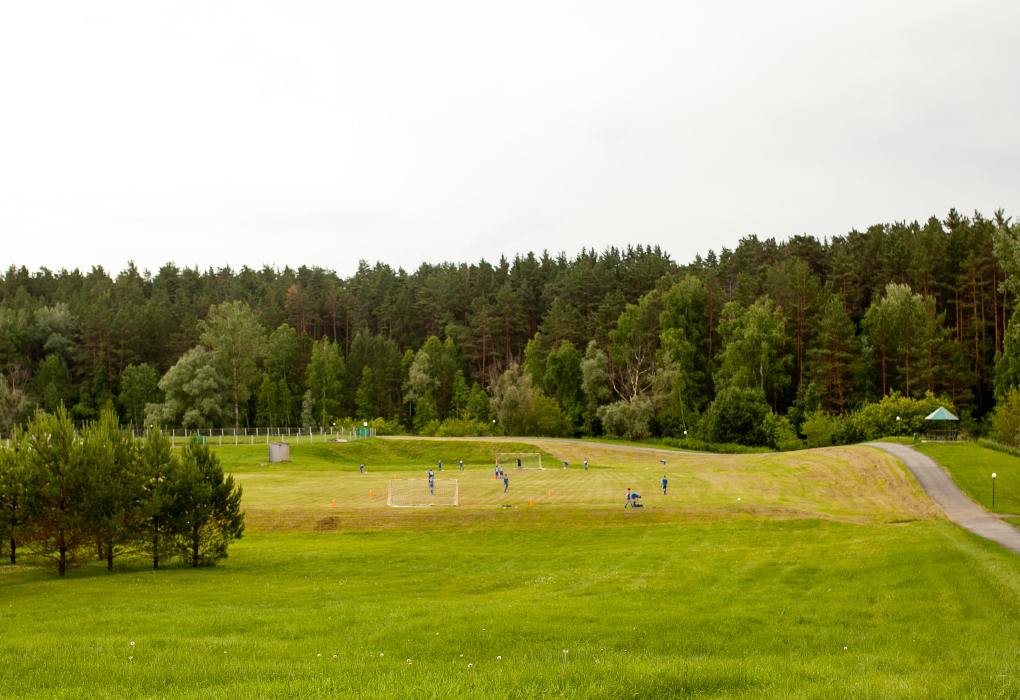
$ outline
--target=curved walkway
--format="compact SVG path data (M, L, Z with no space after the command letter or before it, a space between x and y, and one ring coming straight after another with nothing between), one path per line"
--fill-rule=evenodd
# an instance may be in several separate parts
M888 452L903 462L925 492L946 514L950 521L986 539L993 541L1020 555L1020 530L1000 521L975 503L955 484L950 476L931 458L907 446L893 443L875 443L868 443L868 445Z

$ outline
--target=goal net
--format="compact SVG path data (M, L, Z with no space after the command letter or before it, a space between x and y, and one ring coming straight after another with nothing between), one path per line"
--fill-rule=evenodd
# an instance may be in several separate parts
M388 489L387 506L400 507L459 506L458 479L434 479L434 487L430 488L428 479L390 479Z
M543 469L541 455L540 453L497 453L496 458L496 466L502 466L505 470L510 469Z

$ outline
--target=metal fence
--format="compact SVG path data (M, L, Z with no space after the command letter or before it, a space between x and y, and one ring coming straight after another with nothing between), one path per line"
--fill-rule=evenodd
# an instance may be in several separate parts
M206 444L214 446L235 446L265 444L272 442L286 442L290 444L307 444L337 442L351 442L376 437L376 429L367 427L330 427L282 428L221 429L190 429L184 428L166 429L174 447L186 444L191 440L199 438ZM137 439L144 438L148 430L133 430L130 435ZM7 438L0 442L0 446L9 447L11 439Z

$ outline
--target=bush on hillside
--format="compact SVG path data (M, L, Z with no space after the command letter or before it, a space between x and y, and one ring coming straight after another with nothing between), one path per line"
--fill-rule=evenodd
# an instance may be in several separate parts
M401 425L395 421L388 421L382 418L376 418L368 422L368 427L376 429L376 436L383 436L404 435L405 433Z
M846 443L871 440L886 436L909 436L916 433L923 434L927 428L925 417L942 406L952 410L952 401L936 399L930 391L921 400L904 396L894 391L875 404L867 404L848 418L847 423L852 424L844 428L843 437Z
M437 437L483 437L490 436L492 432L490 425L478 420L467 418L462 419L446 419L439 425L433 434Z
M1020 391L1015 387L1010 387L999 400L992 417L992 439L1004 445L1015 448L1020 447Z
M798 438L796 430L787 417L769 412L762 421L761 430L767 445L781 451L790 451L804 448L804 441Z
M651 402L646 398L639 395L629 401L623 400L598 408L597 414L607 435L635 441L644 440L651 436L650 426L653 415L653 408Z
M801 426L801 433L805 436L807 447L812 448L830 446L833 442L833 434L840 420L819 410L811 413L807 416Z
M763 393L759 389L734 387L728 387L719 392L704 414L699 425L699 438L711 443L733 443L752 446L761 446L769 444L769 437L763 429L763 421L772 413Z

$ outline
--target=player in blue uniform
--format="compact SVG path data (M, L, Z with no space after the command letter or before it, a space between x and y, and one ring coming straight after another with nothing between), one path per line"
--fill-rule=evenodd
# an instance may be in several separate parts
M438 471L442 472L442 463L441 459L439 460L438 461Z
M464 470L464 464L462 459L460 460L459 461L459 470L462 471Z
M586 457L584 460L584 470L587 471L588 469L588 461Z
M365 466L364 464L361 464L359 468L362 475L363 473L364 475Z
M508 489L509 478L504 476L503 480L504 486L504 493L506 493Z
M434 472L430 469L428 473L429 485L430 490L430 494L434 494Z
M568 467L568 462L564 461L563 463L564 465L564 469L567 469Z
M664 470L666 467L666 461L664 459L660 460L661 463Z
M624 508L626 509L630 504L631 500L631 490L628 486L625 504Z
M667 491L667 483L668 485L667 477L664 475L662 479L662 491L663 495L666 495Z

